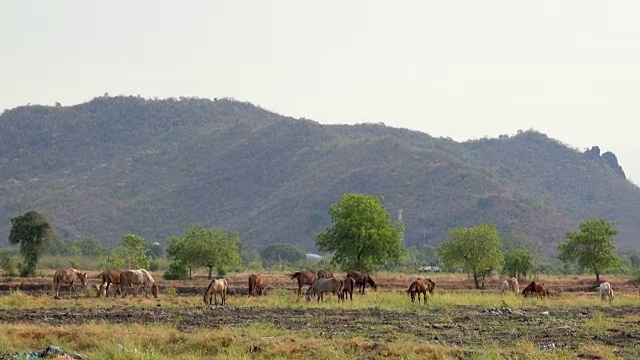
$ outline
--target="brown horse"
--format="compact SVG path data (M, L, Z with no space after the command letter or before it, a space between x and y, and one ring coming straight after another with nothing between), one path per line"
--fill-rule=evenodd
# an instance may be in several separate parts
M532 295L536 294L541 298L548 297L549 295L549 291L546 287L544 283L537 283L533 280L522 292L522 293L526 298L528 295Z
M63 269L58 270L54 273L53 280L53 284L52 288L55 293L55 297L59 297L59 290L62 284L69 284L69 293L73 290L75 291L74 282L77 279L79 279L84 287L86 287L86 280L87 274L79 271L73 268Z
M347 275L355 280L355 284L359 287L359 293L364 294L365 292L365 287L368 283L373 289L377 291L377 286L375 282L366 272L356 271L350 271Z
M228 284L227 279L221 278L219 279L213 279L210 283L204 294L203 299L206 305L210 305L213 299L214 305L217 305L217 294L221 294L221 304L222 306L226 305L226 295L228 288Z
M317 273L318 278L333 278L334 276L332 272L328 270L319 270Z
M19 281L8 282L7 284L9 288L9 292L11 293L16 292L19 290L23 289L24 285L24 284L22 281L18 282Z
M264 288L261 275L259 274L251 274L249 277L248 283L249 287L249 296L262 296Z
M407 291L411 297L411 301L414 302L416 293L418 297L418 301L420 304L420 294L423 294L424 304L428 303L427 302L427 290L431 295L435 287L435 282L431 279L427 279L423 280L421 279L417 279L412 283Z
M306 271L304 272L297 272L291 275L291 279L297 279L299 289L298 290L298 296L302 295L301 294L301 290L304 285L312 285L315 281L318 278L316 273L311 271Z
M109 286L113 283L117 292L120 284L120 277L121 271L112 269L110 270L106 270L100 273L98 277L101 279L100 290L98 293L98 298L103 292L106 298L108 297L109 291ZM106 283L106 288L105 286ZM115 293L114 296L115 298Z
M343 285L342 298L343 302L346 298L347 293L350 297L351 302L352 301L353 293L353 291L356 285L355 284L355 280L348 276L343 280Z
M127 293L127 288L133 285L139 285L143 287L145 291L145 295L148 299L150 291L154 298L158 298L158 287L154 280L148 272L144 269L139 269L137 270L125 270L120 273L120 282L119 286L123 299ZM136 295L138 291L136 288Z

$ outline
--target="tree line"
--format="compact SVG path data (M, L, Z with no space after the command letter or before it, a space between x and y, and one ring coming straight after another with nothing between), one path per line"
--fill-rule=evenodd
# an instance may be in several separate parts
M182 279L191 278L195 269L207 267L209 279L215 270L219 276L257 261L266 266L288 264L296 266L309 266L304 251L290 244L271 244L259 252L255 248L246 247L238 232L196 225L187 229L182 236L171 236L165 251L156 243L149 245L145 239L134 234L125 234L121 240L121 246L115 249L108 249L94 237L74 240L61 240L48 216L35 211L30 211L11 220L10 244L18 245L25 262L20 267L20 276L33 276L40 258L45 252L91 256L106 255L106 265L115 268L149 268L152 258L166 256L171 262L164 274L164 279ZM344 271L359 270L371 272L390 268L406 260L410 253L403 243L404 225L401 220L393 220L383 204L383 196L349 193L342 196L338 202L330 207L331 225L316 236L316 246L321 251L331 253L330 264ZM486 277L498 272L521 279L526 278L534 270L545 255L539 243L520 233L512 234L504 244L495 225L484 223L474 227L451 229L448 237L433 250L445 268L466 273L473 277L475 288L483 288ZM593 272L598 283L603 272L620 264L613 239L617 232L609 219L595 218L582 222L577 229L565 233L566 240L558 246L559 259L566 265ZM6 257L0 252L0 266L7 268Z

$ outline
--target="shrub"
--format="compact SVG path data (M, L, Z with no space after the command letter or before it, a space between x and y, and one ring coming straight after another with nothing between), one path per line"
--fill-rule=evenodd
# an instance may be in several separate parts
M188 278L188 272L187 268L184 264L177 262L172 262L169 266L163 275L163 279L168 280L182 280Z

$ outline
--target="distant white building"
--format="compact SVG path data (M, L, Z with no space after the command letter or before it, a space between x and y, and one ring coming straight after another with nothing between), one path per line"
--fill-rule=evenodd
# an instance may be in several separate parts
M306 254L306 258L311 261L318 262L323 260L324 258L323 256L316 254Z

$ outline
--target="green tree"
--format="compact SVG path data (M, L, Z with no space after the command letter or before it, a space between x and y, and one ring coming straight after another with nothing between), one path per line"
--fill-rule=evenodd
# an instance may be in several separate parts
M505 256L503 269L503 273L504 273L512 277L516 277L518 280L525 278L529 274L533 267L533 261L529 250L521 249L514 250L505 252Z
M264 265L268 267L277 264L298 265L305 261L306 255L304 251L294 245L281 243L274 244L271 244L264 248L260 254L264 263Z
M50 221L47 216L36 211L29 211L23 215L11 219L12 227L10 231L9 242L12 244L20 244L20 253L24 256L25 262L21 269L21 276L34 276L38 261L42 254L57 240L58 236L53 225Z
M331 263L339 265L344 271L356 270L372 271L384 264L398 261L406 251L403 241L404 225L399 221L393 222L389 214L382 203L383 198L365 194L350 194L343 195L338 203L331 206L329 212L333 226L324 232L317 235L316 244L320 251L330 251L335 252Z
M0 248L0 267L3 271L5 276L12 277L17 275L16 271L17 267L17 263L14 258L18 253L18 250L13 247L7 247L3 248Z
M82 255L88 257L96 258L104 255L108 253L108 249L101 241L94 237L85 237L76 240L77 245Z
M521 249L527 252L529 255L531 265L527 273L531 272L535 274L540 270L541 262L544 258L545 252L541 244L538 240L529 237L524 233L520 231L514 231L504 239L505 259L508 253L512 253L516 250Z
M617 266L621 260L615 252L615 246L613 238L617 233L617 231L609 220L601 218L592 218L581 223L578 230L573 230L566 233L567 240L558 246L559 253L559 257L565 264L576 263L579 268L591 270L596 276L596 283L600 284L600 274L607 269Z
M145 245L147 239L133 234L125 234L122 239L123 245L115 250L113 256L107 257L106 262L115 268L130 269L137 269L141 268L146 269L150 266L151 256L147 253L147 249Z
M200 225L187 229L183 237L178 237L174 236L169 239L169 245L166 252L174 261L180 263L189 268L189 278L192 279L192 270L199 267L209 267L209 278L211 278L213 268L216 268L219 274L224 273L228 267L236 267L240 265L241 261L239 250L242 240L237 232L225 232L219 228L207 229Z
M450 230L450 234L448 239L440 243L437 250L439 256L443 261L446 267L460 267L466 272L473 274L476 289L484 288L484 284L485 276L501 266L504 260L502 250L501 252L502 245L498 231L493 224L484 223L472 228L455 228ZM482 282L479 281L479 275L481 275Z

